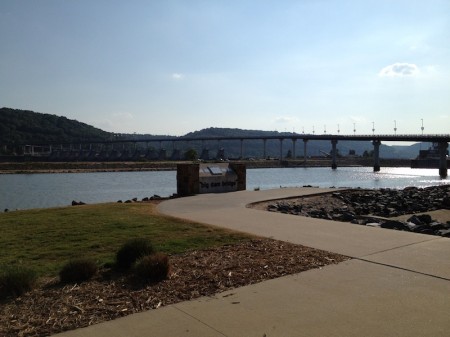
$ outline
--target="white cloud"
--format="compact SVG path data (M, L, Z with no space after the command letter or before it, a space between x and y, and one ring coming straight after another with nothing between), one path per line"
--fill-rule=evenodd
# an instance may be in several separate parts
M362 116L358 116L352 115L351 117L350 115L350 120L352 123L363 122L367 122L367 119L366 118Z
M130 121L128 120L134 120L134 117L132 113L126 112L116 112L118 113L113 113L113 116L117 119Z
M174 73L171 75L172 79L177 80L181 80L185 77L184 74L178 73Z
M395 63L393 64L388 66L384 68L380 71L379 76L384 77L395 77L414 76L418 74L419 73L419 69L416 64L404 63Z
M285 116L281 116L283 117L279 117L275 118L274 122L277 123L281 124L288 123L293 123L298 121L299 120L295 117Z

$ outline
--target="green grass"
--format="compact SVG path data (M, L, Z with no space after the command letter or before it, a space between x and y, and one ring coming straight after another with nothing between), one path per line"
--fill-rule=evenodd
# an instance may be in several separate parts
M12 266L19 264L34 269L39 275L55 276L67 261L81 257L86 257L94 260L100 265L113 262L117 251L123 244L131 238L142 237L149 239L157 250L170 254L182 252L193 249L198 249L237 242L250 238L242 234L177 219L157 214L154 205L145 203L127 204L113 203L60 208L19 211L4 213L0 213L0 265Z

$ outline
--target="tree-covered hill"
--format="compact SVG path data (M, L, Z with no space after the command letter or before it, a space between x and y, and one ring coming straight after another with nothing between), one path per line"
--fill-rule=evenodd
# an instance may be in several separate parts
M200 138L205 137L251 137L272 136L276 136L291 135L291 133L281 133L277 131L272 131L250 130L234 128L225 128L211 127L204 129L188 133L184 137Z
M95 141L107 140L111 138L111 133L106 132L84 123L69 119L65 117L31 111L7 108L0 108L0 144L46 144L58 142L62 142L66 143L87 140Z

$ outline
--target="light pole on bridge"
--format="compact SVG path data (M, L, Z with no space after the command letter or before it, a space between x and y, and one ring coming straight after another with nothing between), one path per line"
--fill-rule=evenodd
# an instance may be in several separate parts
M394 133L396 136L397 129L396 120L394 120Z
M373 136L375 131L374 123L373 121L372 124L372 126Z
M421 120L421 131L422 137L424 132L423 118ZM422 142L420 142L420 149L421 151Z

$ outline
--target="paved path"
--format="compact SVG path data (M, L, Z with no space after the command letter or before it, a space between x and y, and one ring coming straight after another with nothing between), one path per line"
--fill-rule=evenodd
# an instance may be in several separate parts
M329 191L325 189L302 188L261 191L246 191L224 194L211 194L170 200L159 204L159 210L163 213L182 218L331 251L354 257L343 263L272 280L222 293L213 298L202 298L161 308L62 334L67 337L113 336L233 336L237 337L308 336L450 336L450 239L417 234L261 211L245 207L248 203Z

